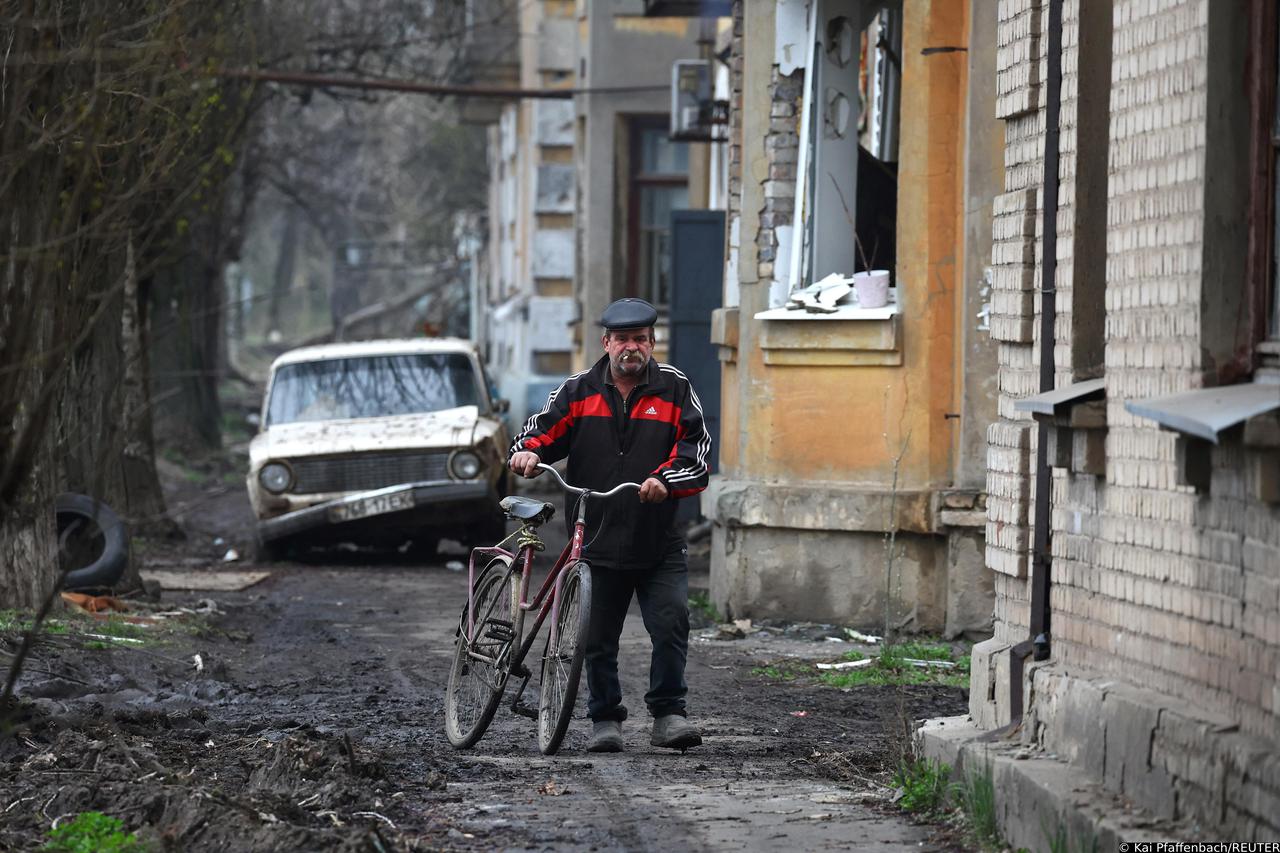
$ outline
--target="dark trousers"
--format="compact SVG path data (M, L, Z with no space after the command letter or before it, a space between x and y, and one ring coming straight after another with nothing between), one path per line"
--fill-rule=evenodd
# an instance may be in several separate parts
M638 599L644 623L652 642L649 689L644 698L651 715L685 714L686 683L684 676L688 644L688 587L686 546L682 538L674 536L661 563L650 570L626 570L592 567L592 604L590 628L585 655L587 684L589 693L588 716L594 721L627 719L618 674L619 639L633 594Z

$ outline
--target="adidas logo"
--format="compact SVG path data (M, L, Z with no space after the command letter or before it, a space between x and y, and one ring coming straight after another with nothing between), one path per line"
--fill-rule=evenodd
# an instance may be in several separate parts
M658 413L655 407L651 405L644 413L646 415L657 415Z

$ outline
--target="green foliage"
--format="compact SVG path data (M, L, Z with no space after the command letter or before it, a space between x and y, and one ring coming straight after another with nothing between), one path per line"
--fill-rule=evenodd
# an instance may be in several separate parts
M993 775L991 764L983 761L978 767L968 769L963 775L963 779L952 786L952 797L957 803L964 817L966 825L976 843L985 849L1002 847L997 817Z
M934 815L944 810L947 800L951 767L932 759L915 758L901 761L892 783L903 792L898 803L904 810L924 816Z
M64 635L81 640L82 647L88 649L119 648L123 646L137 647L139 642L115 643L112 638L162 644L178 635L198 635L207 630L207 623L200 618L166 620L162 622L144 625L129 621L121 614L92 616L77 612L68 612L60 618L46 618L40 625L39 635ZM20 634L32 628L34 617L31 611L0 610L0 633Z
M136 639L148 637L147 630L136 624L125 621L122 617L114 615L103 620L96 622L89 626L89 633L95 633L107 636Z
M41 849L50 853L145 853L146 845L139 841L134 833L125 833L122 820L97 812L84 812L50 831L50 839Z
M6 632L23 633L31 629L34 623L34 616L30 611L0 610L0 632ZM66 621L46 618L41 625L41 633L52 634L66 634L70 632L70 626Z
M1091 832L1084 838L1077 837L1072 844L1066 825L1059 824L1051 830L1046 822L1042 827L1049 846L1050 853L1099 853L1099 847L1098 838Z
M688 606L690 610L701 614L708 620L714 623L718 623L723 621L721 616L710 599L709 593L702 591L698 591L688 597Z
M967 688L969 680L969 656L965 655L956 660L949 644L914 641L882 646L872 665L852 670L828 670L820 672L818 681L840 689L873 685L942 684ZM918 667L907 660L931 660L957 663L953 668ZM846 661L864 660L867 656L855 650L841 656Z
M792 681L807 674L805 670L797 668L795 664L784 662L776 664L753 668L750 672L755 676L784 681Z
M955 657L952 647L945 643L909 642L883 646L868 665L857 669L835 670L820 670L817 675L817 682L834 688L845 689L868 686L934 684L967 688L969 684L970 655ZM752 675L787 681L813 676L812 665L791 661L783 661L752 669ZM955 667L919 667L908 660L929 660L955 662ZM867 660L867 654L852 649L840 656L843 661ZM694 600L690 598L690 607L694 607Z

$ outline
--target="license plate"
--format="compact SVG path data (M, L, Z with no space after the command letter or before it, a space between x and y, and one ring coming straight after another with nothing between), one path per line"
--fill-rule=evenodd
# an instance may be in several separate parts
M412 491L407 491L374 496L333 506L329 510L329 521L335 523L349 521L412 508L415 504Z

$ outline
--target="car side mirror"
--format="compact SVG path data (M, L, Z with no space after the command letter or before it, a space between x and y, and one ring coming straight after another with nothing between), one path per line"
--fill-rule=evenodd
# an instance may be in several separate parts
M503 398L498 398L493 400L493 406L495 411L500 414L506 414L510 409L510 400Z

